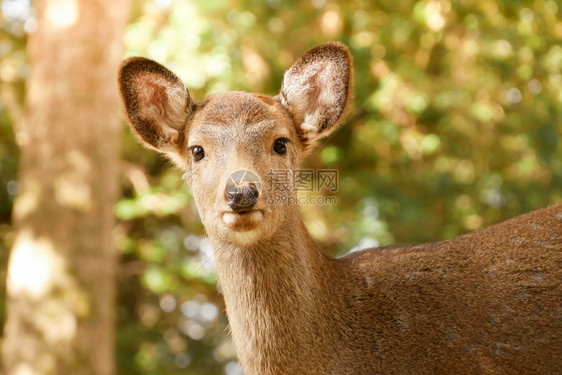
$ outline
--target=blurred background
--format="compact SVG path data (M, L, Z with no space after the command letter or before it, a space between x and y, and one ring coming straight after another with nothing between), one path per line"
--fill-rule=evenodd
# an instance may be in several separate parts
M343 1L321 0L293 1L287 0L135 0L127 5L124 31L115 42L121 49L119 59L133 55L149 56L175 72L199 101L211 92L237 90L277 94L285 70L311 46L336 39L348 45L355 59L355 104L347 124L306 162L306 167L338 169L341 176L336 206L302 206L310 233L331 255L340 255L350 248L442 240L466 233L531 210L562 202L562 6L558 1L416 0ZM155 152L140 148L120 114L118 131L119 153L111 163L117 167L116 194L110 240L117 255L113 372L126 375L187 374L241 374L229 336L209 243L179 172ZM18 228L12 221L13 203L20 190L18 166L23 154L17 130L29 109L25 89L35 62L29 58L28 40L45 29L38 27L37 8L27 0L2 0L0 51L0 327L11 309L6 297L6 279L10 250L17 241ZM47 374L37 369L24 373L5 369L6 374ZM76 1L57 0L63 12ZM106 77L107 84L116 90L116 75ZM57 221L56 212L41 220ZM14 352L4 348L4 356Z

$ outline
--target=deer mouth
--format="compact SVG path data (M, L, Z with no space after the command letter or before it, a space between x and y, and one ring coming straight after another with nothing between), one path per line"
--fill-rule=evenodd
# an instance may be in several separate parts
M243 215L249 214L254 211L257 211L255 210L243 210L239 211L233 212L234 214Z
M256 228L263 218L264 215L262 210L254 209L248 209L250 210L232 211L224 212L222 215L222 219L225 225L230 229L237 232L243 232L251 230Z

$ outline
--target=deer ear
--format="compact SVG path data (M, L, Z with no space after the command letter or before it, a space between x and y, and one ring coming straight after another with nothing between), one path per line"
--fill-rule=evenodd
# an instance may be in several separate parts
M313 48L304 54L285 74L280 93L278 98L294 118L300 133L304 139L305 143L312 143L317 139L327 136L337 129L338 125L344 117L348 104L351 100L352 70L352 58L348 48L343 43L331 42Z
M182 147L184 131L188 117L193 107L193 102L186 88L177 76L163 66L149 59L138 57L133 57L124 61L119 72L119 84L127 115L134 131L147 147L166 153L179 153Z

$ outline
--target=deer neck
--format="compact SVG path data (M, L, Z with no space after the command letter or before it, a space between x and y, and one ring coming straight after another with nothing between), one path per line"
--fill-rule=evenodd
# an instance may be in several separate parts
M243 245L211 238L212 244L215 250L216 263L221 285L225 294L232 293L237 296L247 290L261 289L268 300L275 296L267 294L272 293L298 291L303 292L304 282L308 289L313 285L312 281L317 281L320 271L328 259L321 251L311 238L305 227L298 207L294 207L295 212L282 224L274 235L268 239L251 245ZM262 289L275 285L278 286L266 291Z
M320 286L324 284L329 260L320 250L310 237L304 225L298 207L294 207L296 212L280 226L279 230L270 239L251 246L243 246L211 239L214 248L218 274L225 300L228 317L237 351L242 363L259 373L264 367L259 363L275 358L282 361L279 347L284 348L292 355L302 347L311 343L298 341L295 337L301 337L304 341L315 338L314 326L309 323L316 321L320 310L322 295ZM269 353L276 350L275 355ZM271 362L266 366L271 368Z

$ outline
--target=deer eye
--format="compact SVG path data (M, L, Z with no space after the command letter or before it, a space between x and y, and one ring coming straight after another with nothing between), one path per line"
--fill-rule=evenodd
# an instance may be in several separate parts
M204 158L205 154L204 149L200 146L193 146L189 148L192 154L194 161L199 161Z
M286 138L279 138L276 140L275 141L273 146L273 150L278 154L282 155L286 154L287 150L287 142L290 141Z

